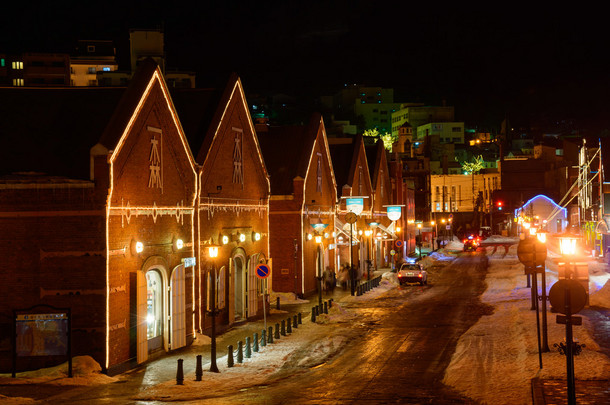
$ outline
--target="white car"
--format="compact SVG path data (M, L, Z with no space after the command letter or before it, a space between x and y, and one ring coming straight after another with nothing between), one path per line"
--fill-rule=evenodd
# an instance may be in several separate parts
M427 272L419 264L403 263L398 273L398 278L400 285L407 283L418 283L421 285L427 284Z

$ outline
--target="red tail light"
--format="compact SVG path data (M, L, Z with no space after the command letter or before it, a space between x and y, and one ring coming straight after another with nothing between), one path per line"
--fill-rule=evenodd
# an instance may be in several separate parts
M418 277L421 278L423 277L422 273L419 273Z

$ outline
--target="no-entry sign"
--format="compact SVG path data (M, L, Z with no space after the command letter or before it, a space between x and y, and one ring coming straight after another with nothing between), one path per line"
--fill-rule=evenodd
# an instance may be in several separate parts
M399 248L403 246L403 241L401 240L396 240L395 245L395 246Z
M256 272L255 270L256 275L259 279L263 279L267 278L270 274L271 270L269 266L265 264L259 264L256 268Z

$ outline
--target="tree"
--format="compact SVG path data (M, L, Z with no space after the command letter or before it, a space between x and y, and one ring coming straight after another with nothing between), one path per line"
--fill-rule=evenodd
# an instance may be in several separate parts
M383 134L380 134L377 128L373 129L369 129L364 131L363 136L366 137L372 137L376 139L381 139L384 144L384 148L391 151L393 143L397 141L399 136L393 135L387 132Z

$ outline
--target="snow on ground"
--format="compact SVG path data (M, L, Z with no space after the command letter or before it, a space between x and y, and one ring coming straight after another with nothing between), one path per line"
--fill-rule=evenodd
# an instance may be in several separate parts
M487 288L481 298L483 303L493 306L493 314L482 318L461 337L443 381L469 397L484 403L498 403L498 398L502 398L502 403L531 403L530 381L533 377L566 379L566 358L552 345L565 339L565 326L557 324L555 314L549 313L547 321L549 352L542 354L543 369L539 368L537 344L536 312L531 310L530 290L526 286L526 277L523 272L523 268L516 256L516 247L512 247L505 259L489 257L489 273L486 278ZM574 338L586 345L581 355L574 357L575 379L580 380L610 378L610 359L598 351L599 347L590 335L591 326L587 318L583 316L583 326L574 326ZM557 280L556 273L547 272L547 289ZM608 297L610 292L602 289L591 296L591 302L597 296Z
M499 254L489 257L489 271L486 278L487 288L481 299L484 303L493 307L492 315L484 316L461 337L443 381L467 396L484 403L498 403L498 398L502 398L502 403L531 403L530 379L535 377L550 378L566 378L566 359L552 346L565 338L565 327L555 323L555 315L549 313L547 324L550 353L543 353L543 368L539 370L535 311L531 311L530 291L526 286L526 280L514 246L504 258ZM306 319L292 334L264 347L240 364L228 369L226 355L217 359L221 373L204 372L202 382L195 381L194 373L187 373L181 387L173 380L148 388L136 396L133 400L186 401L221 395L261 384L268 384L275 379L305 371L327 361L349 341L349 328L335 327L339 324L357 320L357 315L334 302L327 315L320 315L315 324ZM9 375L0 375L1 384L101 384L118 380L101 374L99 366L91 358L78 358L74 359L74 380L66 377L66 365L38 371L18 374L19 379L11 379ZM584 316L583 326L574 326L574 337L586 345L581 355L575 357L575 374L577 379L610 378L610 360L599 352L599 347L590 336L591 324ZM399 284L395 273L388 272L383 275L379 286L361 296L345 296L341 302L349 302L378 299ZM610 284L605 281L602 287L591 293L591 304L610 306ZM443 265L453 256L442 250L426 258L433 264ZM27 398L9 398L0 396L0 403L6 404L34 402ZM557 280L556 272L549 268L547 272L547 289ZM592 277L599 278L593 284L608 278L608 274L597 270L594 264ZM198 336L198 344L209 344L209 337ZM209 369L209 363L202 368Z

